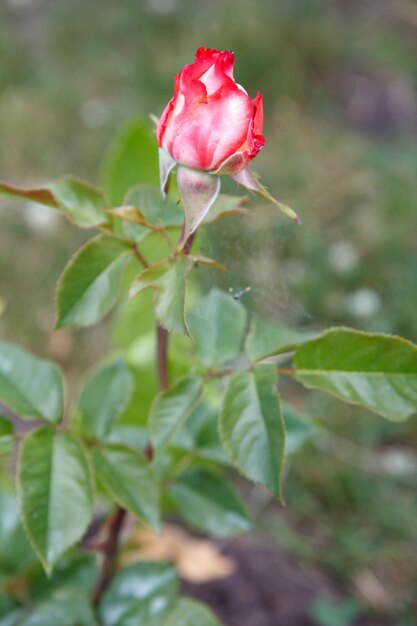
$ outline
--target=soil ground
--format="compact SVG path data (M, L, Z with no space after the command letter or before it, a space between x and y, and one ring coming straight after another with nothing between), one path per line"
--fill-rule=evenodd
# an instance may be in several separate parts
M230 577L202 584L183 583L184 592L208 604L226 626L321 626L311 617L311 605L314 600L321 598L331 601L343 600L345 596L325 574L311 566L299 562L280 548L262 545L254 537L250 536L226 543L222 547L224 553L231 556L237 565L237 571ZM371 619L363 617L355 621L354 626L388 626L389 622L382 619Z

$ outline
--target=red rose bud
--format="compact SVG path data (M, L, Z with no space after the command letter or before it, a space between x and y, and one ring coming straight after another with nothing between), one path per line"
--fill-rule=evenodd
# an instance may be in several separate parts
M180 166L178 176L179 189L185 212L184 240L195 231L216 199L220 188L216 174L226 174L232 176L238 183L271 199L268 193L247 166L257 155L264 145L262 96L259 92L253 100L233 78L234 53L230 52L199 48L194 63L186 66L175 78L174 95L166 107L157 126L157 138L160 151L160 171L162 192L165 193L170 172L177 162ZM288 213L287 206L277 204ZM291 218L296 219L295 214L291 211Z
M243 88L235 82L233 76L234 54L228 52L199 48L194 63L185 67L175 78L174 96L168 104L160 119L157 130L158 145L168 152L177 163L199 170L214 172L226 166L230 175L244 168L246 164L256 156L265 143L262 133L263 121L262 96L258 94L252 101Z

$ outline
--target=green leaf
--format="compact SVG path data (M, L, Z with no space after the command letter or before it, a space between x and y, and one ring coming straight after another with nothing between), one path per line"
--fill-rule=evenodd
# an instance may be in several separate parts
M317 426L302 415L292 407L285 403L283 403L282 409L286 433L286 455L290 455L294 453L309 439L317 432Z
M0 594L0 626L17 626L21 623L23 616L23 611L21 605L15 598L8 596L4 594Z
M224 479L203 469L194 469L189 471L174 482L169 488L169 494L176 506L178 513L192 526L215 537L226 538L251 529L251 525L246 512L239 498L233 489L226 483Z
M222 444L232 463L248 478L265 486L281 497L281 483L285 446L285 433L277 387L277 379L274 365L259 365L251 372L245 371L234 374L230 379L223 404L219 427Z
M93 593L97 581L98 573L98 563L96 555L92 553L71 553L59 559L55 566L53 573L50 577L47 577L44 571L39 568L31 572L29 589L30 597L36 604L58 593L71 592L77 592L85 595L89 595Z
M14 443L13 430L13 426L4 418L0 416L0 457L8 454L12 451Z
M91 604L85 596L80 593L72 592L62 592L49 600L39 605L28 618L21 623L22 626L98 626Z
M304 333L279 325L270 324L258 318L254 318L251 323L250 331L247 337L245 346L246 352L250 359L254 361L259 361L268 357L294 351L298 345L312 338L312 334L308 333Z
M96 448L92 451L92 456L95 470L98 477L113 499L121 506L155 529L159 530L159 488L154 474L148 460L138 451L125 446L107 445Z
M244 215L248 213L248 209L244 205L248 202L248 198L244 196L237 196L222 194L220 194L208 213L204 219L204 223L212 223L223 217L231 215Z
M4 456L8 454L12 451L14 443L14 440L12 435L0 435L0 456Z
M65 213L68 218L80 227L91 227L108 222L108 218L105 212L105 202L103 194L98 190L83 181L71 177L67 177L48 184L47 187L52 193L57 200L60 210Z
M145 626L221 626L221 624L209 609L205 606L193 600L186 598L181 598L176 603L173 609L167 612L158 623L154 622L149 623ZM138 626L142 626L141 622Z
M212 289L207 295L200 299L196 305L189 311L187 319L191 334L195 342L195 351L202 364L207 367L212 367L223 363L236 357L240 352L246 327L246 310L242 304L231 296L217 289Z
M196 408L185 424L176 432L172 442L172 446L177 449L191 452L196 457L225 465L230 464L221 445L217 427L218 411L205 402L201 402Z
M57 318L56 327L71 326L87 326L96 323L112 308L118 298L123 271L129 258L125 244L115 239L103 236L99 236L86 243L71 259L60 278L57 289Z
M187 277L193 266L193 260L186 256L173 259L165 259L151 266L138 275L132 284L130 294L131 298L147 288L154 288L154 303L156 315L159 321L168 331L183 334L189 334L184 315L186 294L186 283Z
M180 380L171 388L157 395L151 407L148 421L150 434L151 438L156 449L160 452L167 446L172 439L179 428L184 424L195 408L202 394L202 380L194 377L188 377Z
M58 367L52 362L35 357L16 345L5 342L0 342L0 400L13 411L23 418L37 418L53 423L59 422L62 417L64 398L64 387L61 373Z
M160 563L139 562L129 566L119 571L113 579L105 595L99 608L99 615L104 626L134 626L139 623L135 616L147 608L148 618L163 613L175 599L178 589L178 580L175 570L172 566Z
M106 436L117 419L123 412L128 404L133 390L133 378L124 360L120 358L112 362L103 365L88 377L81 391L78 402L78 406L82 416L83 429L88 436L100 439Z
M134 120L123 128L110 147L105 157L102 173L102 181L109 198L111 206L117 206L123 203L124 198L129 189L136 185L144 183L159 186L159 170L157 145L155 135L151 130L147 121L141 120Z
M165 228L174 227L181 227L184 220L184 212L180 205L171 202L168 198L164 200L159 189L148 185L140 185L130 190L124 201L125 204L137 207L149 223L155 226L159 226L163 225Z
M306 386L327 392L346 402L362 406L390 420L402 421L417 411L417 346L399 337L380 334L368 334L345 328L335 328L304 344L297 349L294 360L296 378Z
M13 493L3 488L0 492L0 580L3 574L7 580L12 576L18 575L36 562L35 554L31 549L25 536L22 528L17 500Z
M19 462L18 487L20 504L25 530L46 571L50 573L57 558L68 548L79 540L87 528L92 514L92 486L90 472L85 453L79 441L69 433L55 433L47 427L32 432L23 440Z
M105 443L128 446L142 452L145 450L149 440L148 432L145 428L122 424L118 424L113 427L105 439Z
M101 192L85 182L72 177L65 177L60 180L48 183L42 187L30 189L22 189L0 182L0 193L10 196L24 199L60 210L77 226L87 228L108 222L108 217L105 212L105 201Z
M167 199L164 200L159 189L147 185L140 185L130 190L124 200L124 205L108 212L123 221L122 230L126 237L135 241L141 241L148 235L163 228L165 229L174 227L180 228L184 220L184 213L181 207Z

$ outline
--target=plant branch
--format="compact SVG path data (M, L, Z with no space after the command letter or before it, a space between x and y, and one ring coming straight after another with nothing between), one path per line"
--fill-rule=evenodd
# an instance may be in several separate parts
M168 373L168 341L169 339L167 330L159 324L157 324L156 335L156 345L157 382L158 390L162 391L166 390L169 384ZM183 246L183 254L188 256L196 233L192 233L185 242ZM148 450L148 454L152 455L152 450Z
M133 243L131 247L134 255L137 259L143 266L144 268L148 268L149 264L145 258L140 251L137 243Z
M157 385L159 391L164 391L168 386L168 331L158 323L157 326L156 332L157 350L156 358L157 376Z
M119 546L120 534L127 514L125 509L118 507L110 523L107 540L100 546L104 554L104 561L98 582L92 599L94 606L98 606L101 600L103 594L107 588L114 573Z
M104 559L99 579L96 586L92 599L95 607L97 607L113 576L116 564L120 540L120 536L127 513L122 507L117 507L115 514L110 523L107 538L98 544L99 548L104 553ZM159 392L168 388L168 331L159 324L157 324L156 333L156 362L157 384ZM133 245L132 250L135 256L145 268L150 266L139 250L137 245ZM184 254L188 254L191 248L194 238L194 233L185 242L183 248ZM150 441L145 449L145 454L150 462L153 458L153 448Z

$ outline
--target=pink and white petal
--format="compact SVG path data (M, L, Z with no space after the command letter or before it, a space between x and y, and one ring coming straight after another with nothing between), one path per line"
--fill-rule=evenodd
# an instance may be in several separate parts
M225 51L220 51L212 49L206 49L202 47L197 50L195 61L193 65L195 69L194 77L197 78L203 75L207 71L209 67L215 64L220 68L223 73L233 80L234 54L233 52Z
M248 162L254 159L265 144L265 138L261 135L255 135L254 130L254 121L252 120L249 126L247 138L246 143L246 147L243 153L246 161Z
M169 102L165 108L159 120L157 125L156 134L158 146L162 146L164 136L166 127L175 106L176 97L173 97Z
M248 127L251 121L252 107L249 97L235 87L231 89L223 90L219 98L210 99L206 106L198 108L198 119L202 129L201 143L204 147L206 152L205 165L204 169L215 170L230 156L234 154L242 145L246 139Z
M221 163L217 170L213 171L213 174L222 175L228 175L230 176L236 174L246 167L247 163L243 155L243 152L240 151L230 156L226 160Z
M259 91L256 96L252 101L252 103L255 109L254 120L254 135L262 135L264 118L263 111L263 102L262 95Z
M206 88L200 81L194 80L188 76L183 79L187 84L180 91L177 97L174 109L172 113L164 135L162 145L172 156L176 161L190 167L201 168L201 161L199 154L198 136L201 131L196 114L199 108L205 104L207 100L206 95Z
M181 246L185 243L189 236L195 232L202 221L217 198L220 190L220 177L206 173L179 166L177 174L178 187L185 214L185 225L183 234L180 243Z
M206 87L208 96L211 96L215 94L224 87L228 86L232 88L236 85L233 78L234 55L232 53L222 52L218 56L214 64L201 75L199 79Z

